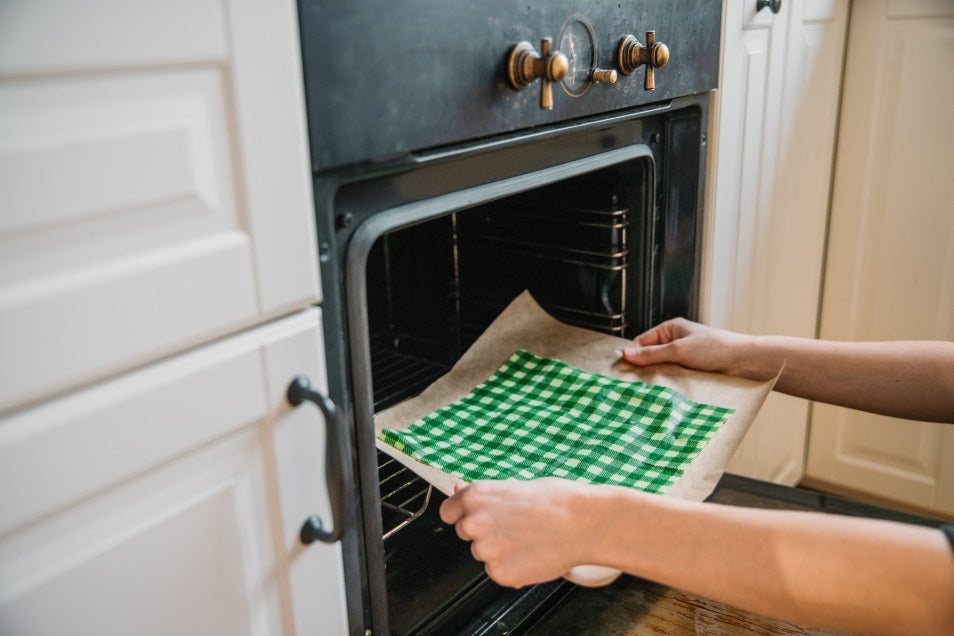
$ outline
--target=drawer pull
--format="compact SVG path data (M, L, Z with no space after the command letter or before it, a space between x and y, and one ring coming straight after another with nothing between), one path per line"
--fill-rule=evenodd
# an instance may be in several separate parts
M291 404L297 406L306 401L314 403L324 415L326 426L325 470L333 519L333 526L330 531L325 529L321 520L316 514L305 519L298 536L304 545L317 541L332 543L341 539L344 531L345 517L345 510L350 498L352 480L346 442L346 423L342 413L330 398L313 390L307 377L297 375L288 387L287 398Z
M757 0L756 7L756 13L767 7L770 9L773 14L778 14L781 8L781 0Z

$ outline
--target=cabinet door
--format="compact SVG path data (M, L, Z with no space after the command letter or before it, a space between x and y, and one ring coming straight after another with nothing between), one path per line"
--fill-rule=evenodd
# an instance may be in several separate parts
M828 208L828 199L848 5L846 0L817 0L783 3L778 15L747 0L725 4L722 71L717 119L718 136L714 161L715 178L711 183L710 211L703 319L710 324L748 333L775 333L807 337L815 337ZM801 476L809 405L806 401L779 394L771 394L728 468L734 472L790 484L797 483Z
M5 634L220 634L347 633L340 544L302 545L297 537L302 521L314 513L329 521L329 506L324 477L324 422L315 408L289 406L284 396L289 380L305 372L319 391L325 385L319 311L313 310L15 414L0 421L0 630Z
M837 340L954 339L954 180L950 177L954 159L954 123L950 112L954 97L954 7L948 2L855 2L852 15L833 199L820 336ZM819 485L847 489L947 515L954 515L954 427L894 419L818 404L813 409L806 476Z
M268 4L241 1L195 0L61 3L50 0L7 0L0 4L0 361L0 413L237 330L320 299L295 4L292 0Z

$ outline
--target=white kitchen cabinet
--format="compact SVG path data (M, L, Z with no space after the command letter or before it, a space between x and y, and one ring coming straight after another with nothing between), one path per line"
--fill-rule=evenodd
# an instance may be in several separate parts
M0 414L268 320L320 299L295 4L213 0L59 2L52 0L7 0L0 4L0 361Z
M765 8L758 12L756 0L724 3L722 75L712 121L716 142L710 146L709 215L705 239L702 320L711 325L748 333L815 337L825 248L826 228L848 6L847 0L812 0L804 2L782 2L778 15ZM802 477L809 402L773 392L727 468L734 473L795 485Z
M954 121L951 117L954 89L954 6L949 2L870 2L854 3L846 64L844 94L832 204L830 234L820 334L824 338L843 340L954 339L954 179ZM954 515L954 426L900 420L819 404L813 408L806 476L812 485L870 496L949 516Z
M0 634L231 634L348 633L341 543L303 545L298 536L303 520L314 514L331 524L325 469L325 420L313 405L290 406L284 396L292 378L304 373L320 391L327 384L320 310L310 306L321 300L296 11L294 0L266 4L249 0L95 1L11 0L0 3Z
M324 472L324 421L318 410L307 403L293 408L284 398L288 384L298 373L307 375L318 390L326 390L319 309L308 309L287 318L6 417L0 429L0 632L6 634L218 634L347 633L340 543L302 545L297 537L302 522L314 513L331 522Z

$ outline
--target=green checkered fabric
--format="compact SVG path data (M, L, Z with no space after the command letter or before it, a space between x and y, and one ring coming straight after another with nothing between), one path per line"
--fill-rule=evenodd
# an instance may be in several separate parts
M419 461L469 482L482 479L525 479L554 476L592 483L622 485L659 493L675 482L734 410L690 401L678 392L665 387L625 381L582 371L555 359L542 358L523 350L515 352L493 375L460 400L432 412L402 431L382 429L381 440Z

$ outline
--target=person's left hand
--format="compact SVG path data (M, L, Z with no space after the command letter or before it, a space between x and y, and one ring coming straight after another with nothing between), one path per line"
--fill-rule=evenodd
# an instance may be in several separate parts
M457 484L455 494L441 504L440 515L444 522L455 525L458 536L472 543L471 550L474 558L484 562L488 575L500 585L517 587L551 580L563 575L574 566L585 562L585 553L588 541L588 518L578 507L586 501L586 485L556 478L546 478L528 481L479 481L469 485Z

